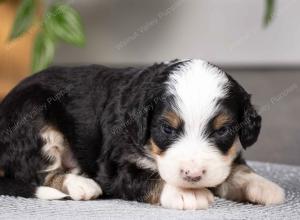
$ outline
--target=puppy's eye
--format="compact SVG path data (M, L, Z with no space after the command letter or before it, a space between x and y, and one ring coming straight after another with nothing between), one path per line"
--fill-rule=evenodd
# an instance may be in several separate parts
M224 126L220 128L215 131L215 133L219 136L224 136L229 132L229 128L226 126Z
M176 130L172 127L166 124L162 124L162 131L166 134L170 135L174 133L175 131Z

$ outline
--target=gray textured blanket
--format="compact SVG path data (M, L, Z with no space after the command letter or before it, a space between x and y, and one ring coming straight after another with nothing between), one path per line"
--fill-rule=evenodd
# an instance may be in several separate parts
M215 203L207 210L193 211L184 211L170 210L159 207L146 204L116 200L100 201L46 201L34 199L29 199L0 196L0 219L84 219L121 219L125 220L138 219L193 219L273 219L291 219L300 220L300 167L283 165L261 163L257 162L249 163L257 172L281 185L286 191L287 198L285 203L281 205L264 207L264 206L248 204L242 204L220 199L216 199Z

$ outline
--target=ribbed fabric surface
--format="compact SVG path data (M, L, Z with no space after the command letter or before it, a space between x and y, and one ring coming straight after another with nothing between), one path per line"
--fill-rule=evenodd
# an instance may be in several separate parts
M286 191L286 201L284 204L275 206L265 206L237 203L217 198L214 204L208 210L190 211L182 211L166 209L156 206L134 202L128 202L119 200L79 201L46 201L35 199L29 199L0 196L0 219L10 220L11 219L68 219L72 220L79 219L119 219L126 220L139 219L146 220L161 219L165 220L172 219L238 219L236 220L245 219L273 219L291 219L300 220L300 167L284 165L255 162L251 162L250 164L257 172L281 185Z

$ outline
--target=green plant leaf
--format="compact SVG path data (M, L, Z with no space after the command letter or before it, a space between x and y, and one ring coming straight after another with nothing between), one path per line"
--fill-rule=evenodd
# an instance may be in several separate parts
M32 24L35 12L36 7L36 3L35 0L22 0L18 9L11 33L10 32L9 40L12 40L19 37L20 36L29 29L29 28Z
M46 68L53 61L55 50L55 42L51 37L46 34L46 32L40 32L37 36L35 40L33 52L32 65L32 69L33 73L35 73L41 70Z
M275 0L265 0L265 7L264 18L263 23L266 28L271 22L273 18L275 7Z
M82 24L80 15L74 9L67 5L61 4L57 4L51 7L50 7L46 15L44 23L45 28L49 34L68 43L81 47L85 45L85 37Z

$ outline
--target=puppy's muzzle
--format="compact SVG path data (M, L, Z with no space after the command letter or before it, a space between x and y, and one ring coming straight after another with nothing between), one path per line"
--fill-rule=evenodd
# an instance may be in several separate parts
M189 166L185 166L180 169L180 175L182 178L184 180L188 182L199 182L203 177L206 173L206 169L205 168L201 168Z

